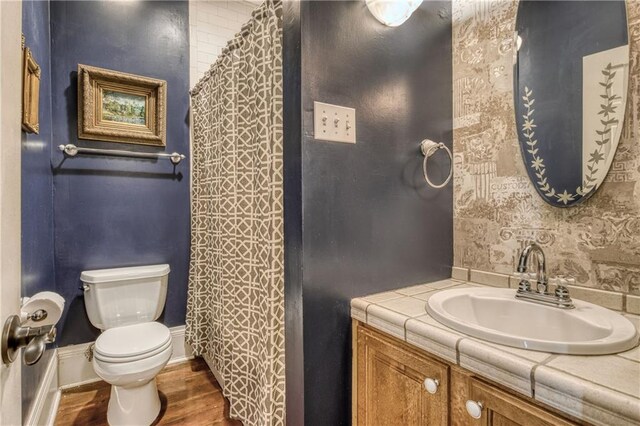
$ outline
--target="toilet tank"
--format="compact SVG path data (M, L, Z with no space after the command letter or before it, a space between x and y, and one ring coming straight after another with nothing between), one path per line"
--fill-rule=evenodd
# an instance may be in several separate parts
M83 283L85 304L86 309L90 322L96 327L102 330L121 326L154 321L159 317L163 310L166 299L168 276L170 269L169 264L95 270L82 272L80 278Z

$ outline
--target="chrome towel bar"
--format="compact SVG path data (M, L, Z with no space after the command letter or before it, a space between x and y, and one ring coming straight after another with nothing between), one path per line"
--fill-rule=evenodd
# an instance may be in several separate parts
M164 153L157 153L139 152L123 150L116 150L78 147L73 144L69 144L65 145L59 145L58 149L63 152L66 156L73 157L77 156L79 154L100 155L122 157L152 159L168 159L175 165L179 164L182 160L186 159L186 155L175 152L170 154Z

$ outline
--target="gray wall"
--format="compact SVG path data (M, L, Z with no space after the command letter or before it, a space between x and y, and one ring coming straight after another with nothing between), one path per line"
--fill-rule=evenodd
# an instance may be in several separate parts
M422 157L417 146L422 139L429 138L451 145L452 122L451 39L451 11L449 2L425 2L405 24L396 28L385 27L374 19L363 2L302 2L302 237L304 352L304 416L306 425L350 424L350 365L351 361L349 301L352 297L449 277L452 263L452 184L441 190L428 189L421 174ZM313 100L357 108L356 145L316 141L313 137ZM449 165L442 156L433 163L434 181L446 175L446 167L436 171L436 164Z
M39 134L23 133L22 141L21 188L21 217L22 239L21 243L22 269L22 297L29 297L41 291L55 291L53 220L53 180L50 161L52 137L51 116L50 34L49 29L49 1L22 0L22 24L26 47L30 48L35 59L41 68L41 74L39 123L40 129ZM52 354L52 350L47 350L39 362L32 366L22 365L22 403L23 419L27 415Z
M54 145L71 143L92 147L189 153L189 129L188 125L189 87L188 7L187 1L136 2L52 1L51 6L53 136ZM55 193L54 200L56 288L66 301L66 311L61 321L58 342L60 346L90 341L98 335L86 316L79 278L82 270L161 263L168 263L171 267L166 307L161 320L168 326L184 325L187 286L189 251L189 161L183 162L174 170L171 162L91 157L82 157L64 160L61 153L55 150L52 154ZM77 137L77 67L80 63L167 80L167 149L80 140Z

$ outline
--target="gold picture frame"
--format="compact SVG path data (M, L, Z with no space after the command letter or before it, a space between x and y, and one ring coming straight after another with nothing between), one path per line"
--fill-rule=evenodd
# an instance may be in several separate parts
M166 146L166 81L117 71L78 64L78 138L85 139L134 144Z
M24 45L24 35L22 41L23 58L22 101L22 127L25 132L39 134L39 94L41 74L41 69L33 57L31 50Z

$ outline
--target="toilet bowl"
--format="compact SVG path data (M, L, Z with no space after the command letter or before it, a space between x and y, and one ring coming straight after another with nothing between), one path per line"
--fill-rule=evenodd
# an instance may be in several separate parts
M111 328L98 337L94 349L94 369L96 374L112 386L107 415L110 426L151 424L160 412L161 406L156 385L155 378L168 362L172 353L171 337L169 329L164 325L153 322Z
M172 354L171 332L165 325L155 322L164 308L169 265L153 265L149 266L86 271L80 276L84 284L86 309L91 323L103 331L97 339L93 349L93 367L97 375L112 386L107 413L107 420L110 426L144 426L152 424L162 409L155 378L166 365Z

